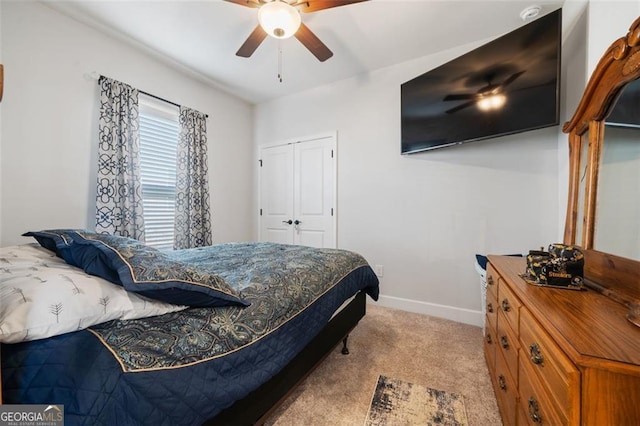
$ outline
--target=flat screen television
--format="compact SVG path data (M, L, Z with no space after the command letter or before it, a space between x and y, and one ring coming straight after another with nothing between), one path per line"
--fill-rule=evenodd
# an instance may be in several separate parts
M401 85L401 154L408 154L552 126L559 124L560 61L561 57L561 9L558 9L455 59L425 73Z

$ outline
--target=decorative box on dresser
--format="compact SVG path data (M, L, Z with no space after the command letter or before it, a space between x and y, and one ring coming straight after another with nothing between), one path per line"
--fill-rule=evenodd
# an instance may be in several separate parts
M523 258L490 255L487 276L487 314L485 344L486 358L504 425L640 425L640 329L625 319L627 309L622 305L594 291L578 291L535 286L526 283L519 275L524 272L526 264Z

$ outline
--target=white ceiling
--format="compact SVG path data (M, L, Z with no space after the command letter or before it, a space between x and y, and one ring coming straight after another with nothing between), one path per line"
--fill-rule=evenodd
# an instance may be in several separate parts
M373 0L301 15L304 23L333 51L335 56L321 63L294 38L281 41L268 37L250 58L236 57L235 53L257 24L257 9L245 7L220 0L158 0L154 1L112 0L83 0L63 1L57 0L45 2L55 9L104 32L125 40L190 73L198 79L222 88L252 103L258 103L374 70L479 40L494 38L525 24L519 15L523 9L533 4L542 6L543 15L563 5L564 0L537 1L533 0ZM283 83L278 80L278 43L282 50Z

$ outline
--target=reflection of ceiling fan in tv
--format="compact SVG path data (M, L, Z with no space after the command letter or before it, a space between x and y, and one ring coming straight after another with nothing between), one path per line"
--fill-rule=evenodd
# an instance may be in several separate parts
M268 35L277 38L282 39L294 36L320 61L325 61L334 55L327 47L301 20L300 11L307 13L361 2L367 0L308 0L304 1L292 0L224 0L229 2L244 6L258 9L258 18L259 24L253 31L237 52L237 56L249 58Z
M483 111L488 111L498 109L502 107L506 101L505 89L526 71L520 71L512 74L500 84L492 84L493 76L491 75L486 76L487 85L479 89L476 93L460 94L449 94L442 101L456 101L465 100L468 101L456 106L446 111L447 114L452 114L463 109L475 104Z

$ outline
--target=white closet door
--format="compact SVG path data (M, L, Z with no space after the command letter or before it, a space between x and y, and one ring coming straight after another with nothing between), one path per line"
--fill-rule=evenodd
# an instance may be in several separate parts
M326 136L278 146L261 149L260 198L261 207L260 226L260 240L318 247L332 248L337 246L336 235L336 154L336 136Z
M334 207L334 151L330 139L318 139L299 143L294 145L294 243L314 247L336 247L333 211Z
M281 243L293 243L294 234L293 217L293 178L294 174L293 159L293 152L290 145L283 145L262 150L260 174L261 185L260 192L261 211L260 222L260 240Z

